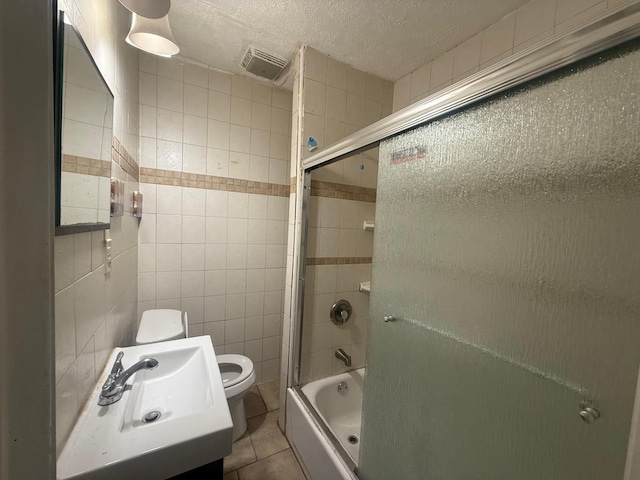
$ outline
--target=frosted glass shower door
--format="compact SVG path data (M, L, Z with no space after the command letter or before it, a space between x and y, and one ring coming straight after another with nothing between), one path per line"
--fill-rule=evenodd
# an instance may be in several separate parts
M640 356L640 55L636 42L591 59L384 142L380 150L370 323L359 474L365 480L622 480ZM580 417L596 410L602 415L590 425Z

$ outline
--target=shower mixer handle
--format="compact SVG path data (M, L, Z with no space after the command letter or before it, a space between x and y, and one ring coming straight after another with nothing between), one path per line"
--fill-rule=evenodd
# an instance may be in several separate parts
M392 322L396 320L396 318L394 316L390 315L388 316L384 316L383 318L385 323Z

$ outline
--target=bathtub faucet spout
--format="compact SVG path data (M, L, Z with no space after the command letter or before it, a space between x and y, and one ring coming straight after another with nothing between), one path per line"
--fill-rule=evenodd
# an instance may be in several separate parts
M352 365L351 356L346 353L342 348L340 348L335 351L335 357L344 362L344 363L346 367L350 367Z

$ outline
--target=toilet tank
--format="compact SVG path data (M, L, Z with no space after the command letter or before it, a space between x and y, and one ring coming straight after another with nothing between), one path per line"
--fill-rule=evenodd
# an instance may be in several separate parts
M152 309L143 312L135 343L138 345L161 342L185 338L188 336L188 326L187 313L179 310L167 309Z

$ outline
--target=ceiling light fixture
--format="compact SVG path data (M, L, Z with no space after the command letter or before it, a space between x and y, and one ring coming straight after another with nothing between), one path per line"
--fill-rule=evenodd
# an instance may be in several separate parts
M176 43L171 31L167 15L157 19L153 19L138 15L133 12L131 27L130 31L126 38L126 42L133 46L149 53L165 57L169 57L177 54L180 50Z
M119 0L122 5L133 13L151 19L158 19L167 15L170 9L171 4L170 0Z

